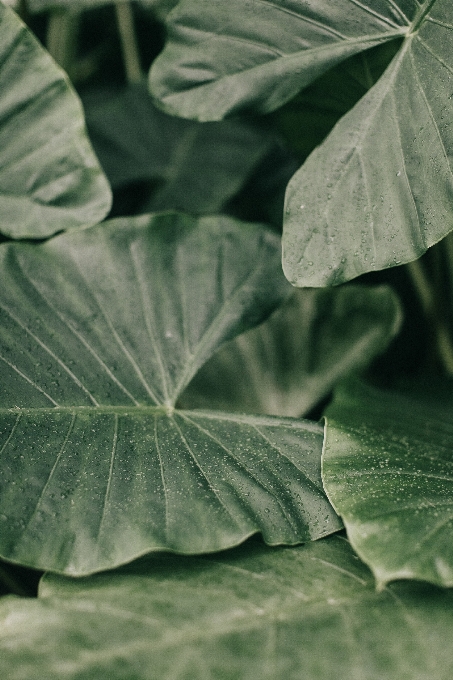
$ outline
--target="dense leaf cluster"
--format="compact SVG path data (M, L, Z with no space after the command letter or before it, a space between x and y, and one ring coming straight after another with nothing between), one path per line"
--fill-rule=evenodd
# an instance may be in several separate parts
M452 677L453 658L448 641L453 625L453 516L453 397L453 246L449 235L453 222L453 10L449 0L143 0L138 2L33 0L0 4L0 616L0 672L7 679L144 680L179 678L303 680L414 678L440 680Z

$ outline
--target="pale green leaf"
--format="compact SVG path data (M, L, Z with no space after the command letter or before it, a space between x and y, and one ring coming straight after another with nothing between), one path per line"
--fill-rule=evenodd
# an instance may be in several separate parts
M42 238L64 230L95 223L104 218L110 208L111 196L109 187L87 138L81 105L66 76L56 65L36 39L11 10L0 3L0 232L15 238Z
M371 359L384 350L399 329L401 318L399 303L391 290L385 287L348 286L329 290L306 289L298 291L264 323L231 341L219 350L197 374L181 397L180 402L185 408L220 408L228 410L296 417L304 415L331 391L337 380L352 371L364 367Z
M270 543L294 543L328 534L342 526L323 494L320 476L322 429L311 422L249 419L225 415L174 412L174 402L194 374L222 342L263 319L287 295L289 286L280 271L279 238L261 225L241 223L228 217L191 218L172 213L111 221L80 232L60 236L42 245L8 244L0 248L3 287L0 293L0 524L0 554L9 561L75 574L87 573L121 564L152 549L191 553L217 550L237 544L258 531Z
M415 259L449 233L453 223L452 201L453 185L452 157L453 149L453 109L451 103L453 92L453 6L449 0L431 0L423 2L400 49L383 75L355 107L340 120L325 141L312 154L290 182L287 189L283 241L283 262L285 274L295 286L322 286L341 283L365 272L398 265Z
M414 0L369 0L362 2L319 0L309 3L302 0L231 0L227 3L222 0L181 0L169 17L169 39L164 49L152 66L150 77L151 91L169 113L200 120L217 120L244 108L265 114L279 107L327 70L347 57L408 32L410 18L419 4Z
M447 586L453 586L453 427L451 385L448 390L451 398L442 402L426 395L409 396L395 392L386 392L354 382L340 389L326 413L326 435L323 458L323 481L330 499L343 519L353 546L372 569L380 586L393 579L420 579Z
M270 549L254 543L223 554L201 558L156 556L117 572L76 580L44 576L38 601L7 597L0 604L0 672L7 680L28 680L33 677L49 680L157 680L174 678L220 680L322 680L359 678L365 680L447 680L453 672L453 656L449 642L453 631L453 593L413 583L393 584L378 594L369 570L357 559L344 538L334 537L295 548Z

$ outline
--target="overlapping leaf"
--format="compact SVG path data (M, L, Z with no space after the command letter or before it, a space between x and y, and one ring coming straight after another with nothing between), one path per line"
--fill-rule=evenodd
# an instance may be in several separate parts
M289 286L279 270L279 238L261 226L240 223L225 217L194 219L171 213L114 221L77 233L58 237L43 245L9 244L0 249L3 287L0 293L0 450L1 454L0 537L2 557L33 566L78 574L114 566L155 548L183 552L203 552L229 547L260 530L268 543L296 542L326 534L342 526L323 494L320 473L322 429L313 423L233 417L224 414L178 413L172 408L179 394L220 343L260 321L287 295Z
M296 286L322 286L341 283L367 271L393 266L415 259L450 231L452 221L451 198L453 191L452 153L453 33L453 9L449 0L375 0L333 3L322 0L310 3L261 0L233 5L209 1L200 6L199 0L183 0L173 12L169 43L152 68L151 83L154 94L167 109L179 115L205 120L219 118L244 107L264 112L277 108L326 70L348 56L399 36L405 36L398 52L381 78L338 124L295 175L288 186L284 219L283 262L286 276Z
M352 371L363 367L377 354L383 351L399 328L401 315L398 302L391 290L386 287L349 286L331 290L308 289L297 291L289 301L275 312L266 322L231 341L217 352L195 377L181 397L181 403L185 406L201 408L215 407L229 410L297 417L304 415L331 391L337 380Z
M333 403L326 411L326 438L323 459L323 480L329 497L344 520L351 542L361 557L369 564L381 586L390 580L406 578L423 579L440 585L453 586L453 426L451 396L446 400L421 397L416 398L369 388L354 382L339 391Z
M316 149L292 179L287 188L283 248L284 269L288 279L297 285L319 286L340 283L367 271L389 267L414 260L451 231L453 180L452 164L453 142L453 110L451 104L453 88L453 6L448 0L424 2L399 51L383 75L367 94L337 125L321 146Z
M240 109L247 108L263 113L274 110L290 99L312 81L340 61L356 53L406 33L409 27L405 11L413 13L418 4L413 0L395 3L384 0L361 2L319 0L309 3L298 0L233 0L227 4L221 0L182 0L169 17L169 41L151 69L150 80L152 92L169 113L200 120L217 120Z
M198 558L158 556L115 573L74 580L44 576L38 601L5 598L0 606L0 671L10 680L27 680L32 677L60 680L62 673L67 680L109 680L171 678L238 678L250 680L260 677L276 680L329 680L333 677L367 680L394 680L398 678L417 678L421 680L444 680L452 675L453 667L450 639L453 629L452 593L416 584L395 584L378 594L369 570L356 558L345 539L334 537L295 548L270 549L256 544L243 546L227 554Z
M62 230L95 223L104 218L110 207L110 189L86 136L82 108L66 77L32 35L11 10L0 3L0 185L0 230L3 234L17 238L41 238Z
M149 199L145 211L174 209L195 214L219 213L232 196L240 190L258 164L272 148L271 136L246 123L227 121L216 123L201 124L168 116L155 107L145 87L139 85L120 91L94 91L83 98L88 126L95 150L114 189L137 180L155 181L161 184ZM129 125L132 118L135 125Z

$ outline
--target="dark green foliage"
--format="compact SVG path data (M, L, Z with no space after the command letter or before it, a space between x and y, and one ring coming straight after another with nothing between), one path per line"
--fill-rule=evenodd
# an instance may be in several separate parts
M0 3L0 233L0 369L0 675L10 680L166 680L331 680L447 680L452 676L453 578L452 527L453 433L453 308L452 182L453 12L450 0L179 0L76 0L31 0L15 4L29 28ZM323 288L364 274L355 284ZM34 33L64 70L55 65Z

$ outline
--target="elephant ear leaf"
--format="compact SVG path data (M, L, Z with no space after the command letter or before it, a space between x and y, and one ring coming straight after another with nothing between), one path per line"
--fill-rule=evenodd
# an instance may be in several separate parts
M154 549L188 553L217 551L237 544L259 531L268 543L294 543L320 537L338 529L342 525L323 493L320 470L323 427L310 422L174 410L175 401L198 369L223 342L262 320L287 296L290 287L280 270L280 238L261 225L241 223L228 217L189 218L177 213L115 220L55 238L41 245L5 244L0 249L3 286L0 291L0 522L0 554L6 559L36 567L78 575L113 567Z
M414 260L450 232L453 218L452 203L453 110L451 104L453 93L453 5L447 0L421 2L399 50L381 77L360 101L340 120L326 139L311 155L291 180L287 188L283 240L283 266L287 278L296 286L322 286L341 283L368 271L386 268Z
M150 74L150 90L169 113L203 121L219 119L243 109L266 113L279 107L327 70L352 55L405 34L410 25L400 3L368 0L363 2L320 0L313 4L299 0L249 0L233 0L227 3L222 0L182 0L168 18L169 39L162 53L153 64ZM412 13L419 3L405 2Z
M325 488L334 506L343 518L352 544L362 558L372 569L380 586L394 579L418 579L449 587L453 585L452 515L453 455L451 382L438 393L412 385L407 393L383 391L352 381L338 389L333 402L326 411L326 433L323 458L323 477Z
M110 573L75 579L46 574L41 581L38 599L7 597L0 602L0 668L3 678L61 680L63 668L68 679L93 678L148 680L152 678L271 678L277 680L292 678L387 680L398 678L445 680L451 674L451 649L446 642L453 634L453 593L419 583L396 583L377 593L371 574L343 537L334 536L302 546L271 549L254 541L215 556L191 557L156 554Z
M319 287L341 283L368 271L382 269L414 260L450 232L453 217L451 197L453 189L452 157L453 29L453 9L450 0L377 0L304 3L300 0L260 0L223 2L191 0L182 0L170 16L169 41L150 72L150 88L162 106L173 114L212 121L246 108L264 114L281 106L319 76L348 57L399 37L402 43L386 70L360 101L338 123L321 145L315 149L288 185L284 212L283 266L286 277L297 287Z
M0 3L0 230L4 235L14 238L43 238L60 231L96 223L103 219L110 209L111 195L108 183L100 167L86 134L82 107L66 76L12 10Z

